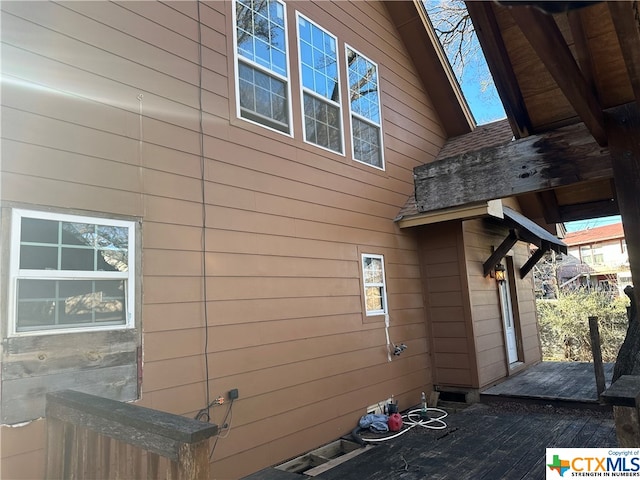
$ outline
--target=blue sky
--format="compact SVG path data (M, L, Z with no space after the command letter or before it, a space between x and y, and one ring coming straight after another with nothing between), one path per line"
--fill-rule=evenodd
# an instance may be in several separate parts
M484 124L505 118L506 115L474 31L469 41L471 55L466 57L464 69L454 66L454 71L470 109L478 125ZM573 222L565 222L565 228L570 232L621 222L621 216L612 216ZM429 10L433 5L451 0L426 0L425 4ZM446 51L450 61L453 65L452 51Z

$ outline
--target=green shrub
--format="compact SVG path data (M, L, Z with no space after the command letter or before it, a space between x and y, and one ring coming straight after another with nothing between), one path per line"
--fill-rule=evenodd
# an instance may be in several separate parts
M568 293L561 292L557 300L537 300L537 309L542 347L543 361L592 361L591 345L588 321L589 316L598 316L603 362L615 362L618 351L626 335L627 325L626 308L628 301L627 297L612 298L605 293L597 292L576 291Z

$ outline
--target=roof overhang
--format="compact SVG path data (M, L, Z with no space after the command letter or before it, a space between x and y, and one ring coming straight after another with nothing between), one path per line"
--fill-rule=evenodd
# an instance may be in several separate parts
M466 220L488 216L503 219L503 208L501 200L492 200L464 206L444 209L425 213L418 213L415 209L409 213L407 212L412 202L415 207L415 202L413 194L407 202L409 207L405 206L399 215L394 220L400 228L406 228L438 223L454 220Z
M536 245L538 248L534 253L520 269L520 278L524 278L538 261L541 259L546 252L552 250L558 253L567 253L567 248L566 244L526 217L508 207L503 206L504 219L502 223L509 227L509 234L501 244L496 248L492 254L483 265L483 273L486 277L492 270L505 256L517 241L524 241Z

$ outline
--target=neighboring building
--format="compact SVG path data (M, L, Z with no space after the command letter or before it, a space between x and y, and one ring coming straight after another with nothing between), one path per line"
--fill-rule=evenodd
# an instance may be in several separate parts
M2 2L2 179L2 289L1 465L3 478L42 478L45 442L44 396L47 391L71 388L192 417L217 396L238 388L230 425L212 454L214 478L237 478L347 434L368 406L394 396L402 409L418 404L422 390L473 393L541 360L531 269L530 243L561 252L565 245L518 212L541 211L538 198L479 201L431 212L416 204L413 169L486 144L485 140L509 144L515 132L508 121L476 128L419 2L238 0L233 2ZM223 425L227 406L210 408L211 421ZM497 263L506 267L506 281L494 280ZM408 346L399 356L392 356L393 343Z
M622 294L624 287L632 284L627 248L622 223L611 224L568 233L563 240L568 245L568 255L578 261L564 262L558 267L558 276L560 284L563 288L571 288L586 287L617 294Z

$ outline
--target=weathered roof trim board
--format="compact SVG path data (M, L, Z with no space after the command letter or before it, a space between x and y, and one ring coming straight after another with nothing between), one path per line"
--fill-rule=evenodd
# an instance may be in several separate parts
M517 229L520 238L541 248L544 243L548 243L551 249L559 253L567 253L567 245L562 241L534 222L523 215L508 207L503 206L504 218L505 223L510 226Z
M524 278L538 261L540 260L546 251L553 250L559 253L567 253L567 245L531 220L507 206L503 206L504 219L503 223L510 227L509 234L501 244L483 264L483 272L484 276L488 275L498 262L499 263L518 240L527 242L535 245L539 248L520 269L520 277Z
M594 180L613 178L609 149L598 147L586 126L582 123L486 148L469 151L414 168L415 195L418 211L426 212L501 198Z
M607 2L607 4L615 26L616 32L633 90L636 102L640 107L640 9L640 5L637 1L629 2L616 1L614 2Z
M565 96L598 143L603 146L607 144L607 138L604 126L604 119L601 106L587 83L555 21L551 15L545 14L532 7L523 6L510 8L511 15Z
M471 131L475 126L475 121L440 43L433 28L421 1L415 0L411 2L391 0L384 3L394 23L439 116L448 137L460 135Z
M493 11L492 2L480 1L467 1L465 3L472 20L478 40L482 48L484 55L512 129L517 138L528 136L532 129L531 121L505 46L502 36Z
M487 216L503 219L503 208L501 200L491 200L480 204L453 208L432 212L407 216L398 216L395 220L400 228L405 228L423 225L439 223L452 220L458 220L462 219L467 220Z

